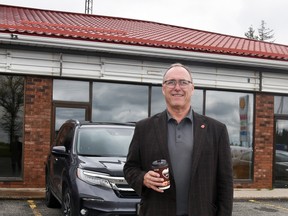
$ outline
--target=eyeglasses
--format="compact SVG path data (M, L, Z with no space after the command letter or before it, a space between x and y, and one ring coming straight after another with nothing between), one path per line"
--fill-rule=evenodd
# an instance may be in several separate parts
M169 88L175 88L176 84L178 83L181 88L185 88L189 86L189 84L192 84L192 82L187 80L177 80L179 81L175 80L167 80L162 83L164 84Z

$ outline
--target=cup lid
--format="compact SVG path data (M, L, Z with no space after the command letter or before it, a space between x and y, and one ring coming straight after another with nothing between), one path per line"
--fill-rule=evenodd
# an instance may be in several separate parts
M164 159L160 159L152 162L152 167L155 167L153 168L158 167L167 166L168 164L166 160Z

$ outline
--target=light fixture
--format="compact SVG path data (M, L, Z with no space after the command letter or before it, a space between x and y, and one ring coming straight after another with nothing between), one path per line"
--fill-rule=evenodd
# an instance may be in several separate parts
M18 39L18 35L16 34L11 34L11 39L17 40Z

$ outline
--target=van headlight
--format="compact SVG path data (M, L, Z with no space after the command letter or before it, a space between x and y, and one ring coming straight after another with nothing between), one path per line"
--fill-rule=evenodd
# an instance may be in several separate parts
M77 174L78 178L91 185L95 185L102 186L108 188L112 188L112 187L108 179L106 178L109 176L102 173L99 173L91 171L89 171L79 168L77 168Z

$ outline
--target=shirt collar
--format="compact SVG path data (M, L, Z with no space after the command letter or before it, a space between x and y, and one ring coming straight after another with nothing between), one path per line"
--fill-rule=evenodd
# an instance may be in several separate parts
M193 108L192 110L191 105L189 111L186 116L185 118L184 116L184 120L186 117L186 119L190 119L191 122L193 122ZM171 115L167 109L166 109L168 120L167 118L168 122L173 119L174 119Z

